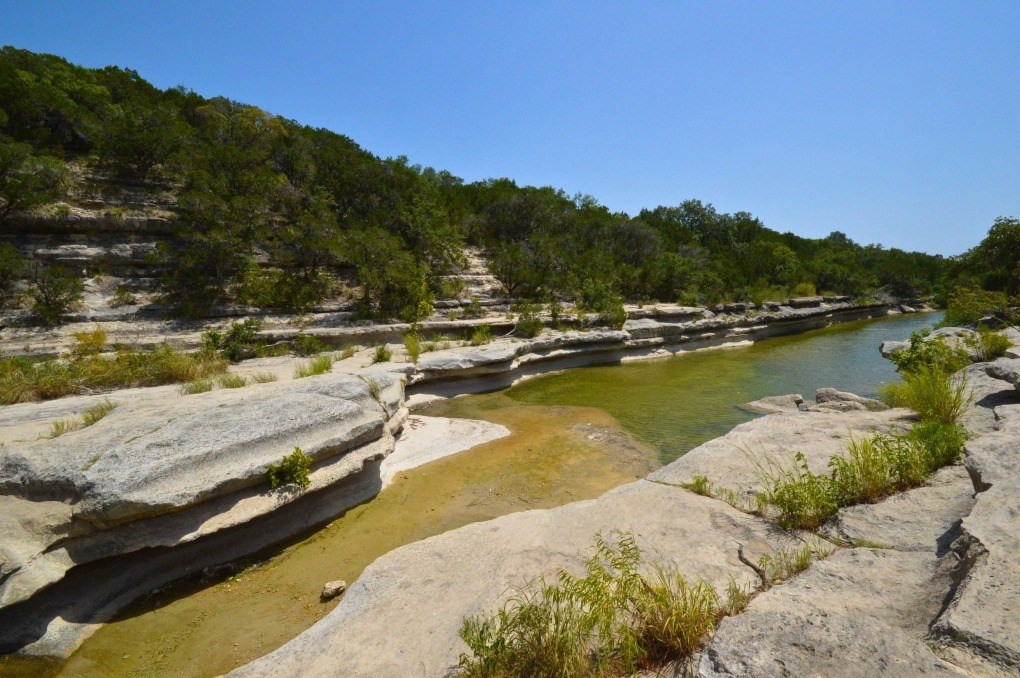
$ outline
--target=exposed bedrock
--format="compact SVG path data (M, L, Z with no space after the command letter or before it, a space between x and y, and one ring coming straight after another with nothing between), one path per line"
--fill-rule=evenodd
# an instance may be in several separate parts
M185 396L163 388L166 397L115 398L119 406L92 426L62 435L6 445L0 460L0 522L5 538L0 548L0 650L62 655L71 650L91 623L102 620L138 594L207 566L244 556L309 528L372 496L381 488L380 463L391 451L406 414L403 399L404 375L373 368L356 374L334 374ZM291 484L271 491L267 482L267 469L298 446L313 460L307 489ZM14 406L8 418L25 427L25 406Z

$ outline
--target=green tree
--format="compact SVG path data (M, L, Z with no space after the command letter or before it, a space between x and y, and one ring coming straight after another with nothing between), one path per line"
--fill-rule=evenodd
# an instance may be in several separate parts
M0 243L0 308L8 308L16 297L17 286L25 271L26 266L24 258L19 250L11 244L5 243Z
M998 217L984 239L963 257L966 269L981 279L984 287L990 290L1001 291L1011 296L1020 295L1020 220L1012 217Z
M13 142L9 139L0 137L0 223L6 222L13 214L54 200L61 195L66 186L68 176L63 163L52 157L32 155L32 148L29 144Z
M76 304L81 301L84 285L82 280L60 265L41 268L35 274L31 294L33 301L33 311L45 324L52 325L59 323L63 316Z

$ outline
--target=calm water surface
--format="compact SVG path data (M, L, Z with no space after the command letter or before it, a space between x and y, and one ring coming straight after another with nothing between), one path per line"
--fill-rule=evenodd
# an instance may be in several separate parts
M883 340L903 340L922 327L930 327L940 319L941 314L918 314L854 322L793 336L766 340L753 345L698 352L659 360L632 363L621 366L581 368L527 382L507 390L507 396L524 403L568 405L599 408L613 415L620 425L659 451L664 463L756 416L738 405L766 396L800 392L809 401L818 387L833 387L863 395L874 396L881 385L897 377L892 364L879 355L878 348Z

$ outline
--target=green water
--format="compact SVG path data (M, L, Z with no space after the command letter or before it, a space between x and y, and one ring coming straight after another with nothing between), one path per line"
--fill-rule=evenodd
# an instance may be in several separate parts
M698 352L657 360L632 363L621 366L581 368L529 381L508 390L507 396L525 403L547 405L568 405L599 408L614 416L623 427L658 451L664 463L756 416L738 405L766 396L800 392L809 401L818 387L833 387L863 395L875 395L881 385L895 378L894 366L879 355L878 348L883 340L904 340L921 327L930 327L940 319L940 314L918 314L852 322L788 337L765 340L754 345Z

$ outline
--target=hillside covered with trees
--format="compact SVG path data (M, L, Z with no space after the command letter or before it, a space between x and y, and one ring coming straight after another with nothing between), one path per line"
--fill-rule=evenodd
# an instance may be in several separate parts
M637 215L613 212L587 195L572 196L552 187L521 186L506 178L467 183L445 171L413 165L405 158L378 158L339 133L310 127L225 98L206 98L181 87L161 91L130 70L113 67L89 70L57 57L6 47L0 50L0 232L14 230L18 216L59 200L75 181L88 181L84 168L132 186L173 193L174 233L154 254L166 303L179 315L199 316L224 303L303 312L331 297L356 299L363 316L390 315L413 321L430 311L433 298L452 295L447 276L461 267L465 244L481 248L508 297L538 301L573 300L595 311L622 299L706 304L726 300L760 300L820 292L863 295L880 291L900 297L945 295L960 278L1012 296L1020 292L1020 221L997 219L986 242L957 259L855 243L840 231L815 240L769 229L749 212L725 214L696 199L641 210ZM22 278L34 279L33 295L39 308L40 289L72 297L80 284L68 271L34 268L15 247L0 245L0 290L4 303L13 304Z

